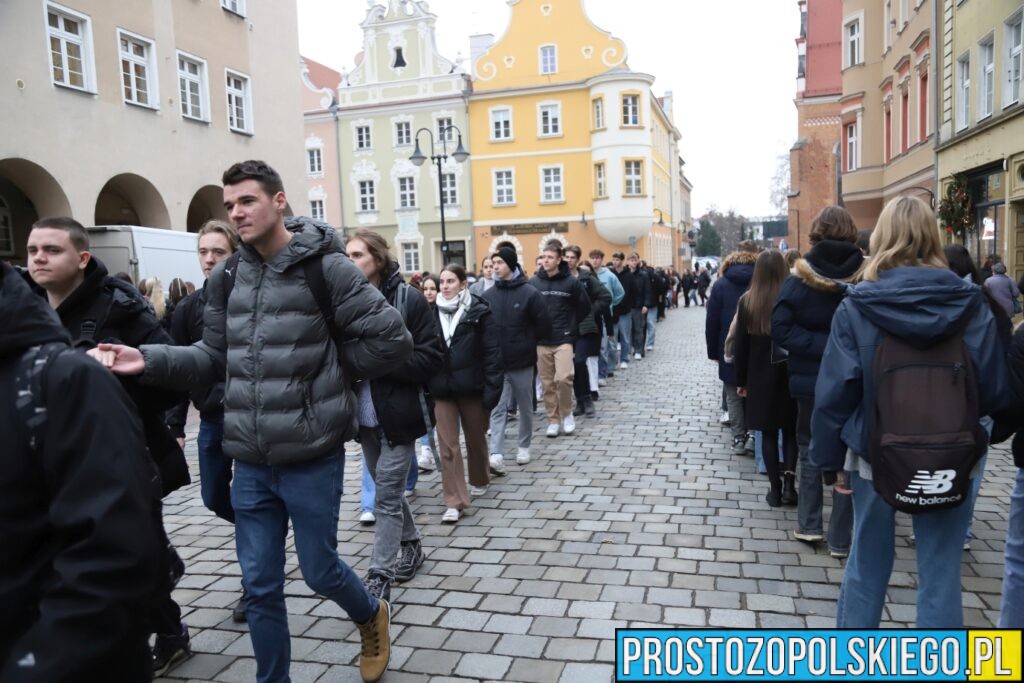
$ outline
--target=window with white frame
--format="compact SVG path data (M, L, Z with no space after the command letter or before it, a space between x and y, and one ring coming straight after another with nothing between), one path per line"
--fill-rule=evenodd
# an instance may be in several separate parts
M845 54L846 66L854 66L863 63L862 41L861 24L860 19L854 19L846 24L844 33L846 46Z
M437 138L439 141L454 142L454 134L453 121L451 117L439 117L437 120Z
M848 123L846 127L846 171L850 172L856 171L859 166L858 141L857 123Z
M123 31L119 31L120 59L124 102L157 108L159 100L155 90L155 66L153 62L154 50L153 42Z
M514 172L510 169L493 170L493 203L498 206L515 204Z
M1022 43L1024 43L1024 35L1022 35L1022 19L1024 19L1024 10L1020 10L1007 21L1005 30L1006 58L1007 63L1006 72L1006 81L1004 89L1004 105L1014 104L1020 101L1022 70L1024 59L1022 55Z
M320 199L310 200L310 215L314 220L323 221L325 220L325 213L324 200Z
M14 243L13 226L10 209L5 199L0 196L0 254L7 255L14 255Z
M557 72L557 47L553 45L540 46L540 73L543 75L553 74Z
M355 128L356 144L356 150L368 150L372 149L371 127L368 125L360 125Z
M401 250L403 271L407 273L413 273L421 271L420 248L418 242L403 242L400 246Z
M987 41L979 44L980 68L979 74L980 80L978 91L979 103L978 119L990 116L993 112L994 106L994 88L995 84L994 55L994 40L990 37Z
M627 94L622 96L622 126L640 126L640 96L636 94Z
M562 176L562 168L559 166L552 166L548 167L541 167L541 199L542 203L551 202L560 202L564 200Z
M398 177L398 205L400 209L408 209L416 207L416 197L415 180L412 176Z
M367 212L372 211L376 211L376 201L375 182L372 180L363 180L358 182L359 192L359 203L360 211Z
M251 89L250 78L236 72L226 71L226 90L229 128L235 132L251 133L253 129L252 118Z
M446 206L456 206L459 204L457 186L457 178L455 173L443 173L441 176L441 192Z
M557 103L539 105L539 136L556 136L561 134L561 105Z
M595 193L595 197L602 198L607 196L606 165L603 161L594 165Z
M245 16L245 0L220 0L221 7L240 16Z
M512 113L510 108L501 108L491 110L491 140L508 140L512 139Z
M308 175L312 176L323 175L323 152L321 147L313 147L308 149L307 150L307 169Z
M395 123L395 147L411 146L412 142L411 123L407 121L400 121Z
M593 101L593 124L595 129L605 129L604 112L604 102L603 98L598 98Z
M624 194L627 196L639 196L643 195L643 161L639 160L626 160L624 163Z
M52 81L55 84L84 90L90 87L90 71L92 63L90 19L86 16L64 10L50 4L46 5Z
M970 115L971 71L970 56L968 52L957 60L956 85L957 96L956 109L956 126L958 130L965 129L969 124Z
M179 52L177 57L178 65L179 92L182 117L205 121L209 120L207 102L207 72L205 62Z

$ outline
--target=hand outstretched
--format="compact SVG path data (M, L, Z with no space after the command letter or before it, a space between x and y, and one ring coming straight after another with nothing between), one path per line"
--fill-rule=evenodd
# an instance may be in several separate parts
M141 375L144 369L144 359L139 349L119 344L108 344L102 343L86 353L114 373L120 375Z

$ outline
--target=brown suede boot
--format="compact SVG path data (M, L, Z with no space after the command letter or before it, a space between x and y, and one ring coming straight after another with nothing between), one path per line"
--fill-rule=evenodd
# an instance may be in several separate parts
M366 624L357 624L361 637L362 647L359 663L361 676L365 683L374 683L380 680L387 668L389 662L391 647L389 627L390 623L390 604L384 600L379 600L379 607L377 613Z

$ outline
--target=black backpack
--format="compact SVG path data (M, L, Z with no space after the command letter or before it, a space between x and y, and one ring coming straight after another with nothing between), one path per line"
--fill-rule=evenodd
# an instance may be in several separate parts
M928 348L917 348L900 339L885 335L875 354L874 369L876 403L869 449L874 489L895 509L911 514L958 506L967 499L970 489L970 474L987 446L987 435L979 423L979 393L975 370L961 329L958 333Z

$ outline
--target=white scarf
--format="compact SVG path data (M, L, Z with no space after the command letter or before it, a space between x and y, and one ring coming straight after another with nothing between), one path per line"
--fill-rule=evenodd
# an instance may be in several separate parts
M450 346L456 329L464 314L469 308L471 301L471 296L468 289L464 289L453 299L446 299L442 293L438 293L435 304L439 312L439 319L446 346Z

